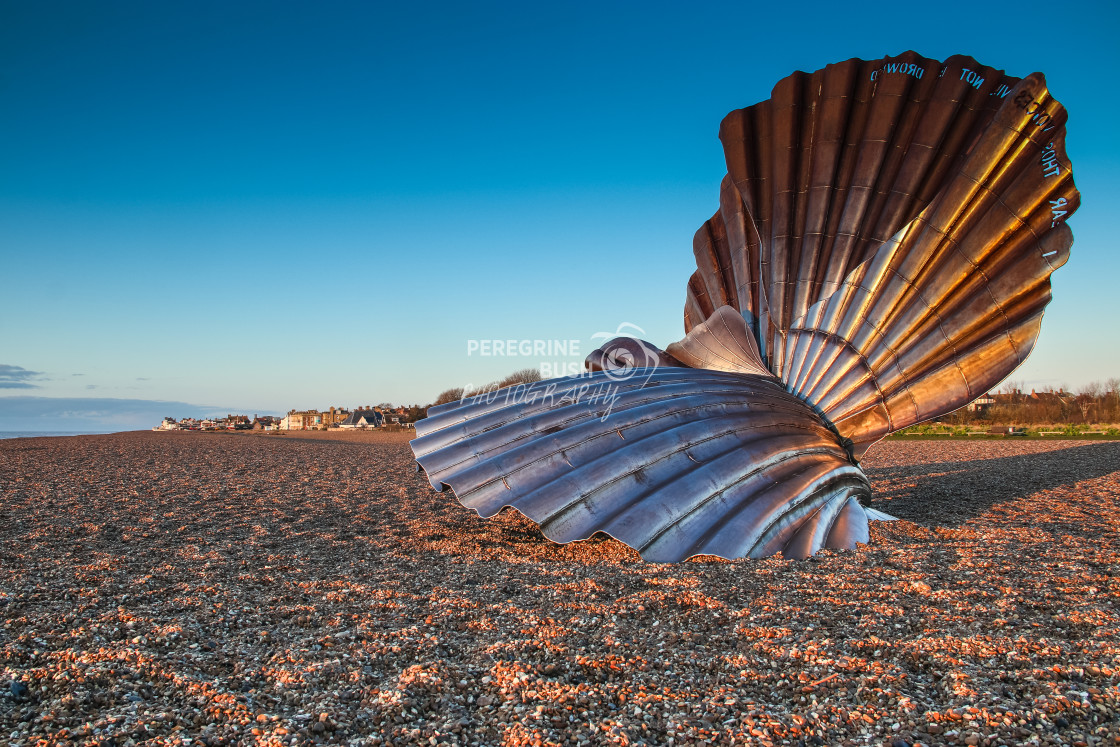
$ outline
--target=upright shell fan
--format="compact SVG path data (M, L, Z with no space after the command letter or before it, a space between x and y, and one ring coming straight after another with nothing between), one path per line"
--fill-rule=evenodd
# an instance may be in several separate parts
M869 539L868 519L885 517L863 506L871 488L857 461L868 446L889 433L961 407L987 391L1023 362L1034 344L1050 293L1049 275L1067 260L1073 236L1064 221L1080 204L1064 148L1066 114L1037 72L1019 81L960 55L941 63L910 53L877 61L850 60L779 81L769 100L727 115L719 129L729 171L721 186L719 211L695 234L696 270L686 287L685 338L661 350L641 340L620 337L590 355L584 376L555 379L433 408L418 426L412 449L434 488L450 487L462 503L488 517L511 505L540 524L545 536L562 543L604 531L638 550L646 560L672 562L702 553L726 557L809 556L822 547L849 549Z

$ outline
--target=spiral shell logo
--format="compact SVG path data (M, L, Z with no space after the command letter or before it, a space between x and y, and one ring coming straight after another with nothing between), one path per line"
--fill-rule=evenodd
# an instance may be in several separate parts
M644 376L647 382L660 361L658 350L636 336L645 334L643 329L629 322L624 322L613 332L599 332L592 335L592 340L606 340L597 348L601 355L598 361L609 381L618 382L629 381L637 376Z

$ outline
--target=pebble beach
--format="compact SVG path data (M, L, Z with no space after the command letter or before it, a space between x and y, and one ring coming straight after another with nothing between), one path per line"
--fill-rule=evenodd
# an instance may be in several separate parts
M644 563L633 550L605 536L561 546L544 538L532 522L511 510L483 521L415 472L406 433L235 433L135 432L110 435L0 440L0 744L197 745L915 745L1120 745L1120 442L1010 440L885 441L864 459L878 508L900 519L872 524L872 543L850 552L825 551L811 561L697 559L674 565Z

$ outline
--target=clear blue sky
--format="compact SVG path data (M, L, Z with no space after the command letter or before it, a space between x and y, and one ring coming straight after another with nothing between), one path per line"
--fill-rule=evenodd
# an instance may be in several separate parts
M1115 3L1018 3L998 12L981 3L737 3L367 4L0 2L0 396L164 400L265 413L342 404L430 401L443 388L493 379L538 360L467 356L469 339L580 339L579 360L595 346L591 336L629 321L661 346L680 337L684 285L692 269L691 235L715 209L724 166L716 129L724 113L768 97L773 84L795 69L812 70L849 57L875 58L912 49L932 58L964 53L1019 77L1040 69L1071 115L1067 145L1084 205L1071 221L1076 240L1071 261L1054 276L1054 295L1034 357L1012 377L1034 386L1083 383L1120 375L1116 300L1120 263L1111 216L1120 199L1116 77L1120 16Z

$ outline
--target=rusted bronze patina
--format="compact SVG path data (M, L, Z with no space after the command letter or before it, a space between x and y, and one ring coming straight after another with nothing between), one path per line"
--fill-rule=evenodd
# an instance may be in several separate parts
M1064 148L1066 114L1037 73L1020 80L960 55L941 62L910 53L877 61L849 60L810 74L797 72L775 86L771 99L726 116L720 129L728 170L720 189L720 208L693 240L697 269L688 282L684 314L686 337L662 350L642 340L620 337L591 354L586 376L557 379L431 409L411 446L434 488L450 487L462 503L487 517L511 505L539 523L546 537L562 543L605 531L655 561L677 561L700 553L726 557L809 556L821 548L849 548L868 540L868 520L885 516L864 507L871 488L857 461L868 446L889 433L957 409L985 393L1024 361L1037 338L1053 272L1067 260L1073 236L1064 222L1080 203Z

